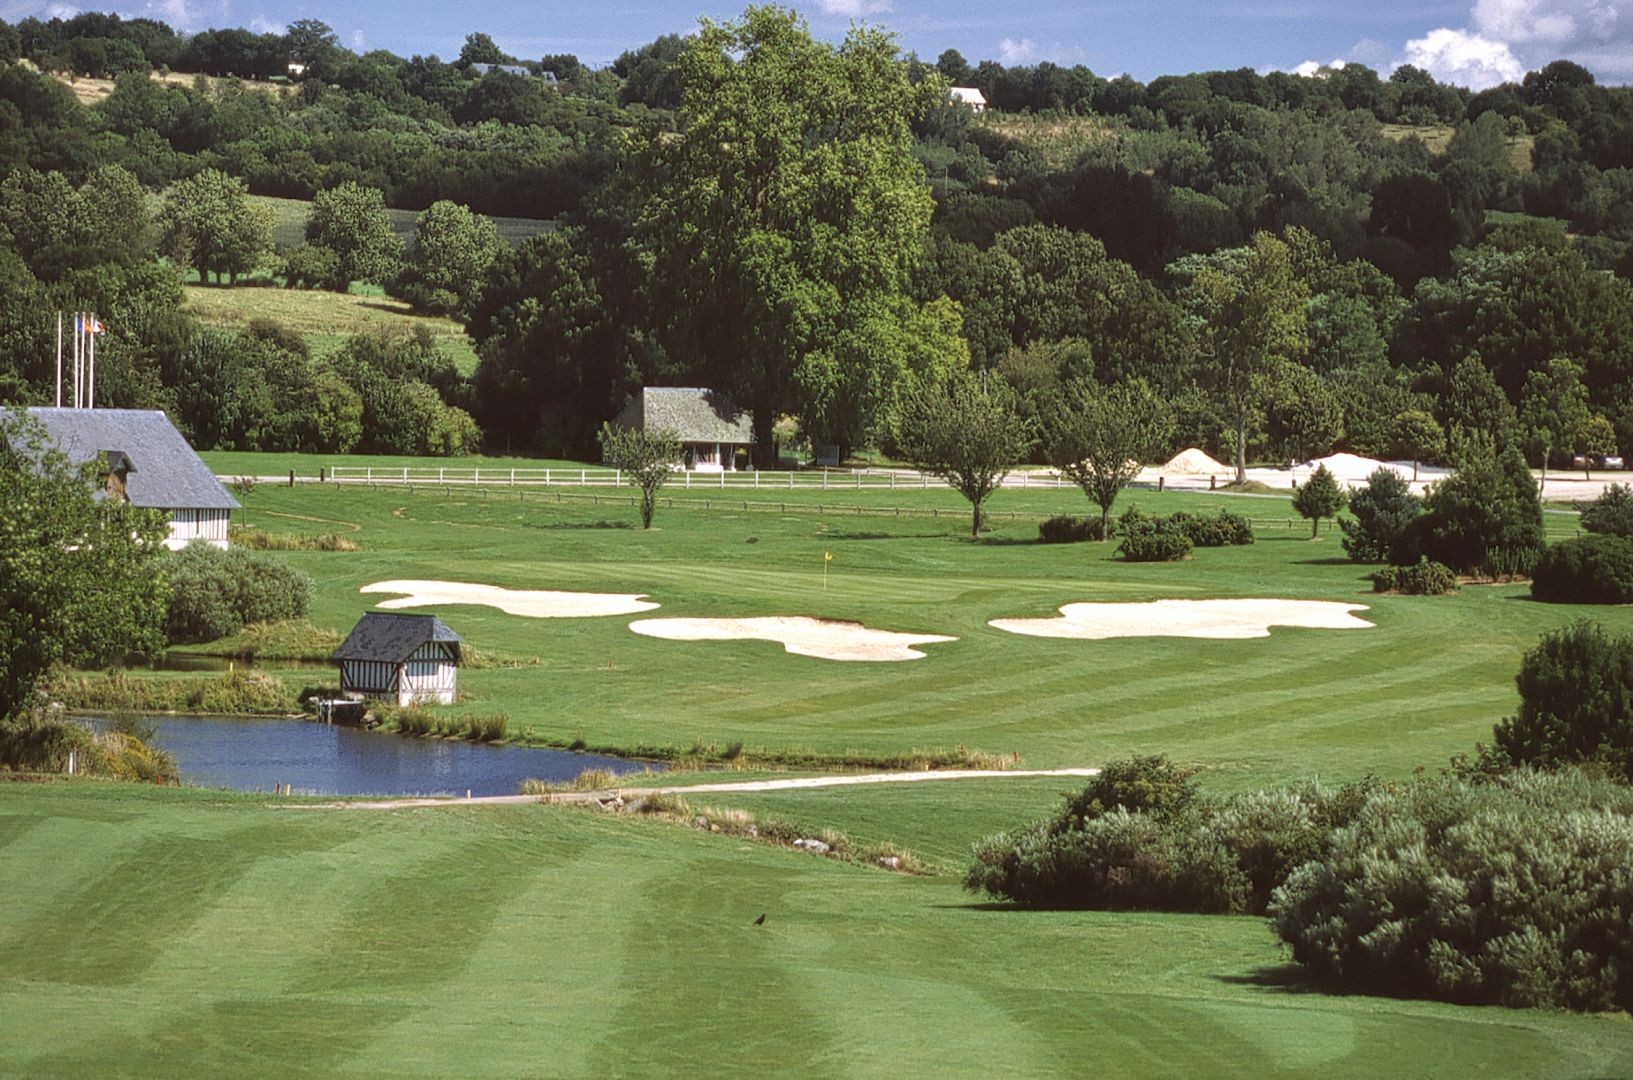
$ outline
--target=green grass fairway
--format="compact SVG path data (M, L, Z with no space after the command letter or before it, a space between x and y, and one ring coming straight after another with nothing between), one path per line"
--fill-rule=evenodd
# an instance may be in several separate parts
M539 806L376 813L267 809L263 800L96 784L0 785L0 842L9 872L0 876L0 1071L19 1076L430 1076L1283 1077L1608 1077L1633 1071L1633 1026L1625 1019L1309 993L1295 981L1260 919L1093 913L1022 914L981 908L949 878L909 878L659 823Z
M1582 616L1583 609L1532 603L1524 587L1473 587L1443 598L1373 597L1363 567L1345 561L1336 534L1312 544L1284 500L1131 491L1125 501L1155 510L1232 508L1274 523L1251 548L1201 550L1180 564L1129 565L1112 558L1112 545L1038 545L1035 522L1050 513L1087 507L1076 491L1001 492L991 509L1018 515L975 543L966 538L967 507L951 492L674 492L676 508L661 510L654 531L640 531L628 496L575 492L517 495L504 488L489 491L263 485L249 497L248 521L275 531L343 532L361 547L354 553L286 553L318 582L312 621L343 632L380 597L357 589L387 579L447 579L519 588L645 593L662 605L651 617L801 615L860 621L876 628L957 636L907 663L840 663L790 655L774 642L663 642L630 633L632 617L530 620L476 605L431 608L483 652L537 663L462 672L467 710L508 712L513 735L607 747L745 743L751 748L872 753L965 746L1019 757L1030 767L1090 765L1131 753L1164 752L1208 767L1213 784L1231 787L1309 777L1403 776L1471 748L1517 701L1512 681L1520 656L1543 632ZM1129 639L1094 642L1018 637L986 626L993 617L1045 617L1070 601L1238 596L1347 601L1369 605L1376 629L1353 631L1278 629L1259 640ZM1633 626L1633 612L1615 607L1588 613L1619 629Z

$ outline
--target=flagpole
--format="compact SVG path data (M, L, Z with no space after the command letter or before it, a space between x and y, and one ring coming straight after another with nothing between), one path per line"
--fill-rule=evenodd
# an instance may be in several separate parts
M96 317L94 313L90 314L89 352L89 358L87 384L87 393L86 408L94 408L95 349L96 335L94 329L96 325Z
M60 409L62 404L62 314L59 310L56 314L56 360L55 397L56 407Z
M71 399L73 408L79 408L80 398L81 337L80 332L80 320L79 313L75 311L73 325L73 373Z

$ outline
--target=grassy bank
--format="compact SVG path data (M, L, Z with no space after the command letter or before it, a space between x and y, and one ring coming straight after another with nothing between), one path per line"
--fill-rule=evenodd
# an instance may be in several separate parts
M1623 1019L1312 994L1297 982L1260 920L1131 914L1012 914L972 903L951 878L893 874L702 831L571 809L534 806L379 814L270 809L263 798L90 784L0 785L0 838L11 873L0 875L0 944L9 960L0 971L0 1059L20 1075L512 1076L517 1075L1080 1076L1087 1065L1104 1076L1613 1076L1633 1070L1633 1028Z

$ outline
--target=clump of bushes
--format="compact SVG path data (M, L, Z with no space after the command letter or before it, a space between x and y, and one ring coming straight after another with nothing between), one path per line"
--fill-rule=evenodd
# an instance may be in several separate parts
M357 551L357 544L349 538L335 533L312 535L285 533L269 533L256 528L234 526L231 531L231 541L234 546L256 550L349 552Z
M1194 515L1181 511L1171 514L1167 520L1187 537L1195 547L1217 547L1251 545L1255 539L1251 523L1248 519L1221 507L1214 515Z
M313 589L311 578L295 568L239 548L224 550L197 541L169 557L167 571L170 593L166 632L170 644L209 642L234 634L247 624L303 618L309 607Z
M47 685L48 694L74 712L102 713L124 710L143 713L180 713L206 715L283 715L298 711L295 699L278 678L252 671L236 670L218 675L182 676L161 679L132 677L119 670L105 675L60 676Z
M1039 525L1039 542L1044 543L1071 543L1091 541L1099 541L1105 539L1100 520L1092 517L1079 517L1068 515L1057 515L1047 519Z
M1119 518L1118 533L1122 539L1117 551L1128 562L1142 562L1178 561L1189 556L1194 545L1182 526L1174 523L1171 517L1147 515L1132 507Z
M1591 535L1562 542L1547 549L1541 554L1532 570L1532 596L1545 602L1622 604L1633 602L1633 538L1608 533Z
M1633 636L1609 634L1599 625L1584 621L1545 635L1523 658L1516 682L1522 700L1518 713L1494 726L1495 756L1503 766L1534 766L1546 768L1591 762L1622 781L1633 781Z
M1390 566L1371 575L1375 593L1391 592L1409 595L1443 595L1455 591L1458 587L1455 572L1442 564L1421 557L1416 564L1401 566Z
M151 743L151 735L117 719L108 731L95 731L75 721L36 712L0 726L0 768L14 771L64 773L72 751L77 773L114 779L152 783L176 783L180 775L173 756Z
M1158 756L1111 763L1082 793L1070 799L1055 817L1012 834L994 836L977 845L965 888L1034 908L1148 909L1210 913L1264 912L1274 890L1296 866L1321 854L1331 829L1354 816L1371 787L1370 783L1333 790L1315 784L1215 801L1201 797L1190 772Z
M1299 963L1319 979L1351 990L1516 1006L1559 1006L1588 1010L1633 1009L1633 874L1633 789L1573 772L1542 774L1526 771L1478 784L1447 776L1372 793L1354 819L1331 834L1321 855L1293 870L1270 904L1272 925Z
M1408 482L1391 468L1379 468L1369 476L1367 486L1350 497L1349 506L1352 517L1340 521L1343 548L1352 560L1362 562L1385 561L1397 566L1409 566L1421 558L1421 541L1418 524L1423 511L1423 500L1412 494Z
M1498 455L1489 439L1481 436L1466 441L1456 456L1457 472L1432 486L1425 495L1423 516L1417 524L1423 554L1460 572L1496 579L1528 575L1546 546L1543 519L1536 483L1516 449L1510 448Z
M1627 485L1611 484L1606 486L1600 496L1581 507L1580 525L1587 532L1623 537L1633 537L1633 488Z
M372 709L376 722L390 725L397 734L414 737L429 737L462 739L478 742L495 742L503 740L508 730L508 715L503 713L454 715L441 714L415 706L398 707L385 703L376 703Z

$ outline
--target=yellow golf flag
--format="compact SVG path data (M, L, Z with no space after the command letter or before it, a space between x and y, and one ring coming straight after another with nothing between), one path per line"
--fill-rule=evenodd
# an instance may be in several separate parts
M825 551L824 556L825 562L831 561L832 557L831 552Z

